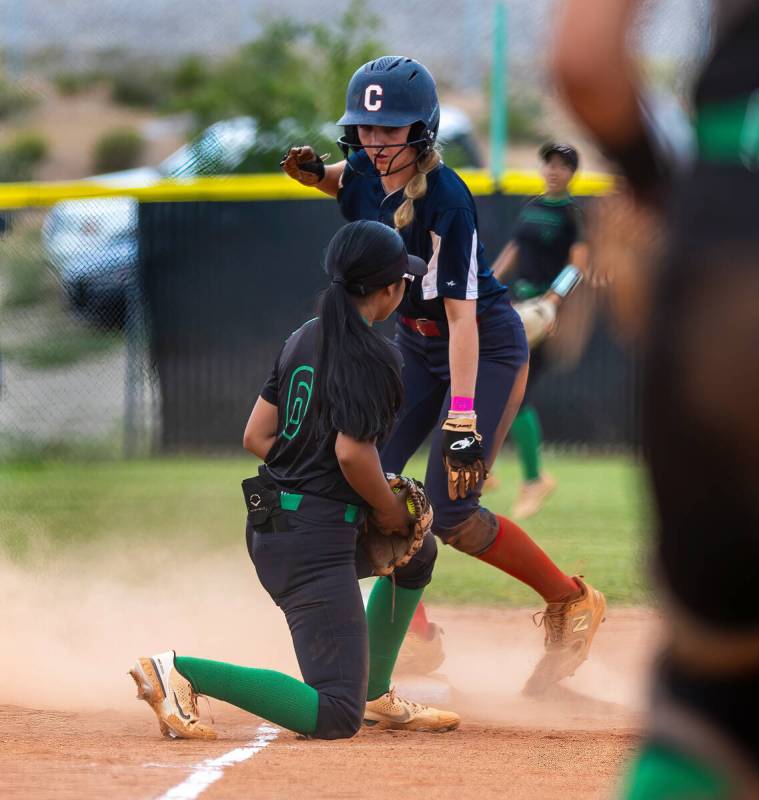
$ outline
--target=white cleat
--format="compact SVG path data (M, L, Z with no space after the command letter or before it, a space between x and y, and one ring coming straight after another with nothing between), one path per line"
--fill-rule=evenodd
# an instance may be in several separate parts
M168 651L157 655L139 658L129 673L137 685L137 697L146 701L156 714L162 735L172 738L217 739L217 734L213 729L199 721L197 702L197 695L189 681L178 672L174 665L175 651Z

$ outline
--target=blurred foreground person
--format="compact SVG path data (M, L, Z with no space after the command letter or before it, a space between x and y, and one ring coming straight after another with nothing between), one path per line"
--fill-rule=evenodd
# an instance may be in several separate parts
M657 666L648 735L629 777L624 796L630 800L670 800L759 797L759 612L755 589L759 575L759 364L755 351L759 336L759 3L754 0L722 0L714 3L714 45L694 90L696 156L684 164L675 128L644 95L627 39L640 0L566 0L555 55L556 74L571 107L628 180L628 196L614 199L617 214L626 206L633 228L646 218L663 220L667 240L660 258L617 273L616 264L608 263L621 319L644 331L643 445L656 511L655 565L660 591L667 610L668 642ZM610 236L620 230L620 224L606 227Z

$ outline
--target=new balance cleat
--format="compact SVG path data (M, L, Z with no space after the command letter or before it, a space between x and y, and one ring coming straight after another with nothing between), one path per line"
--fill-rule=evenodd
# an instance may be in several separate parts
M440 710L433 707L420 704L398 697L395 692L395 688L378 698L367 702L364 717L364 724L368 726L375 726L381 729L410 730L426 732L442 732L454 730L460 726L460 716L453 712Z
M139 658L129 673L137 685L137 697L146 701L156 714L162 734L170 738L215 739L218 734L210 727L200 722L197 705L197 695L189 681L178 672L174 665L175 654L172 650L157 655Z
M545 611L536 616L536 623L545 627L545 653L535 668L522 691L529 695L541 695L550 686L574 674L577 668L587 659L590 647L600 624L605 618L606 602L603 594L582 581L579 577L574 577L581 590L579 595L564 602L549 603Z

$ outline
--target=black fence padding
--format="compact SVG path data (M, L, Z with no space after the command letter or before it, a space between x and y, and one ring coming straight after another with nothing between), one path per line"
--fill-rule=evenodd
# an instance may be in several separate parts
M287 335L313 315L317 293L327 284L320 265L323 251L336 229L343 223L336 204L327 200L284 201L147 203L140 206L139 224L141 277L150 323L151 351L159 377L162 404L161 449L166 452L240 449L245 421ZM546 373L535 396L548 441L607 446L627 445L635 442L634 376L630 360L613 342L603 328L598 326L582 359L571 372ZM476 197L482 239L492 259L505 242L524 198L511 194Z
M602 318L596 324L579 362L569 370L558 365L543 374L532 395L532 401L539 412L545 440L552 443L567 445L588 445L597 448L626 448L637 444L638 429L637 378L633 358L610 336Z

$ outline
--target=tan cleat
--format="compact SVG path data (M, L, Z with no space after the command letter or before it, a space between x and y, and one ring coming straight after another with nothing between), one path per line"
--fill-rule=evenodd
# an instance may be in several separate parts
M172 738L217 739L217 734L213 729L199 721L197 702L197 696L189 681L178 672L174 665L175 654L172 650L157 655L139 658L129 673L137 685L137 697L146 701L156 714L162 735Z
M426 675L432 673L440 667L445 659L442 638L443 631L439 626L433 623L429 623L429 637L424 637L417 633L409 631L406 635L396 662L395 673L407 675Z
M603 594L576 576L575 580L581 588L581 593L576 597L564 602L549 603L545 611L536 616L538 626L545 625L545 653L525 685L523 693L534 696L544 693L548 687L574 674L576 670L587 658L592 641L601 622L605 620L606 602Z
M368 726L375 726L382 729L410 730L428 732L442 732L454 730L460 726L460 716L453 712L439 710L430 706L423 705L398 697L395 693L395 689L391 688L389 692L374 700L367 702L364 717L364 724Z
M535 515L542 509L546 501L556 488L556 482L549 474L545 473L536 480L522 483L518 496L512 509L512 518L516 520L523 520Z

